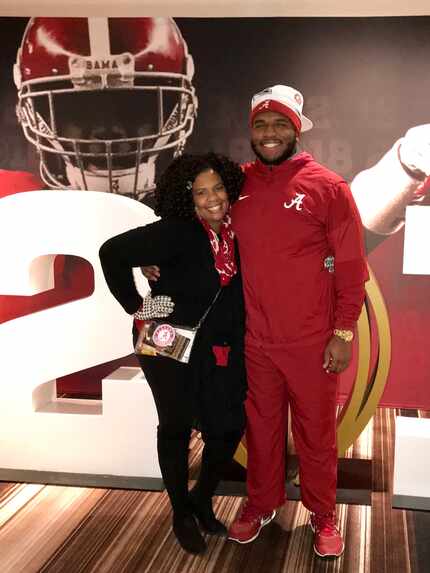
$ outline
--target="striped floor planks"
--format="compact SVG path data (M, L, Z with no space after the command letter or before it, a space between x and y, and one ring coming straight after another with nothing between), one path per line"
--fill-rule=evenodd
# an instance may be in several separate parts
M339 522L346 539L346 551L339 560L324 560L315 556L312 550L312 534L308 526L308 511L299 502L287 502L254 543L242 546L217 538L208 538L208 552L202 556L190 556L179 548L171 531L171 514L166 494L140 491L110 490L45 485L0 483L0 573L211 573L282 573L424 573L430 570L430 513L392 510L390 493L393 467L394 426L397 410L381 408L356 443L348 450L347 457L373 459L373 490L371 507L338 505ZM235 518L242 500L237 497L215 497L217 515L227 523ZM191 475L195 477L201 450L201 442L196 435L192 441L190 453ZM413 415L429 417L429 413L415 411Z

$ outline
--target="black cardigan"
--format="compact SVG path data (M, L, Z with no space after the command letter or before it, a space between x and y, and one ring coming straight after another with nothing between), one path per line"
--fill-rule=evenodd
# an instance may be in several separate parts
M131 268L158 264L162 273L158 281L150 285L153 295L162 294L171 296L175 304L174 312L169 319L173 322L192 325L197 323L219 288L219 277L215 267L207 234L203 227L197 220L187 221L176 219L167 219L133 229L110 239L100 248L100 257L104 274L111 292L128 313L133 314L139 307L142 300L135 287Z
M219 275L215 268L213 255L206 231L198 220L163 219L154 223L128 231L108 240L100 249L100 257L103 270L109 289L126 311L131 314L138 310L142 300L136 289L132 272L133 267L156 265L160 267L160 277L156 283L150 283L152 295L169 295L175 303L174 312L166 319L172 323L193 326L197 323L211 303L220 287ZM246 382L244 359L244 308L240 275L239 271L228 285L222 288L220 295L198 332L189 363L195 385L209 384L222 376L222 382L234 403L245 398ZM230 346L228 368L216 367L212 345Z

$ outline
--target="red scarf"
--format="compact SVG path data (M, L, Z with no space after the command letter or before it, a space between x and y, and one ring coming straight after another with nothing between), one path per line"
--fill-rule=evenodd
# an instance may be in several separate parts
M221 286L226 286L237 272L237 268L235 256L234 233L231 226L231 219L229 215L226 215L221 223L219 237L217 234L203 218L199 218L208 235L215 262L215 268L220 276Z

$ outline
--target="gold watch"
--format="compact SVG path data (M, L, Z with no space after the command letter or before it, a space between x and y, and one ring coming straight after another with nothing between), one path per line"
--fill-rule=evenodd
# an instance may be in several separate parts
M352 341L354 337L354 333L350 330L334 329L333 334L334 332L334 335L340 338L346 342L350 342Z

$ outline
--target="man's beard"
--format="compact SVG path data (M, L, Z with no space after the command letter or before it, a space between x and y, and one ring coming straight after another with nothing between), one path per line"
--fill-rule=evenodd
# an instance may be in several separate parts
M267 165L278 165L288 159L296 153L297 147L297 141L295 137L294 140L289 143L286 149L277 159L269 160L259 153L259 152L256 148L255 144L251 141L251 147L253 151L258 158L261 162Z

